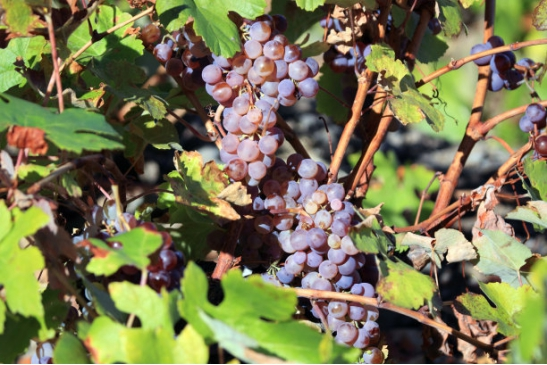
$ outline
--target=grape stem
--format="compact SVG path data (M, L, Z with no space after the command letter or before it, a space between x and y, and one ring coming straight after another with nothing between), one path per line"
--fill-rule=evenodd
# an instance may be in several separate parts
M50 78L54 78L56 86L58 98L58 108L60 114L64 111L64 103L62 81L61 81L59 65L59 60L57 52L55 33L52 20L51 13L51 6L44 15L47 25L49 40L51 45L51 49L53 68L53 72ZM47 91L43 101L43 106L47 106L51 90L48 94Z
M244 219L232 222L230 222L228 230L226 240L224 241L219 254L217 263L213 272L210 277L213 279L220 280L223 275L230 269L234 266L237 260L234 256L235 249L244 224Z
M518 50L522 48L547 44L547 38L543 38L541 39L519 42L504 46L495 48L458 59L450 61L447 65L431 73L415 83L415 86L418 88L447 73L458 69L464 65L475 60L485 56L492 55L505 52Z
M440 186L438 194L432 214L434 214L446 207L452 198L458 180L463 170L465 164L474 146L478 140L472 137L472 132L481 122L484 104L488 90L488 82L490 71L490 66L479 66L479 71L472 108L472 112L466 127L466 131L451 164L446 173L440 181ZM486 43L489 38L494 35L495 0L487 0L485 6L485 27L483 37L483 42Z
M328 183L334 183L337 179L339 170L344 157L352 135L360 120L362 114L362 110L367 93L372 83L375 78L376 74L367 68L364 73L364 77L359 79L359 82L356 96L351 109L351 116L344 128L340 137L339 142L332 159Z
M437 213L432 215L427 219L416 225L403 227L394 227L393 230L397 233L420 231L421 232L427 232L434 229L445 222L452 217L454 213L458 213L458 215L462 215L468 210L472 208L477 204L484 199L484 195L478 195L476 194L472 196L463 196L457 201L448 206ZM524 155L530 151L533 143L529 142L513 153L507 161L501 165L496 174L491 177L483 186L490 185L499 186L506 175L518 164L522 157ZM478 192L482 189L479 188L474 191Z
M447 333L453 336L470 343L479 348L480 348L496 357L497 350L494 349L492 345L485 343L467 335L444 324L437 322L423 314L412 310L397 306L391 303L384 302L380 303L377 298L370 298L358 295L310 289L294 288L283 288L285 290L294 292L299 297L303 297L311 299L331 299L351 302L355 302L366 305L373 306L377 308L392 311L414 319L419 322Z
M209 136L205 136L203 135L198 131L190 124L180 116L176 114L173 110L169 109L167 109L167 113L175 118L175 120L179 122L184 125L187 129L189 129L191 133L199 139L205 142L213 142L213 141Z
M27 194L34 194L38 193L44 184L49 182L57 178L62 175L71 170L80 168L90 161L96 161L100 163L105 160L104 155L98 154L83 156L65 164L59 167L48 175L30 186L27 190Z
M387 133L388 129L393 117L393 114L387 105L384 93L378 92L375 96L372 107L372 113L370 118L367 123L367 133L373 135L369 143L364 143L362 154L356 166L351 173L345 183L348 198L353 196L359 186L359 196L364 196L368 189L370 178L372 171L365 175L364 174L367 168L373 169L372 162L375 154L379 149ZM361 181L364 176L366 181Z

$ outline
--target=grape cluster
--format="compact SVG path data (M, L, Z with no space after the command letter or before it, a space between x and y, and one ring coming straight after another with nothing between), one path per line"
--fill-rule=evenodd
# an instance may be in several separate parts
M248 186L257 186L275 162L275 153L284 141L284 137L280 129L276 127L277 117L276 111L280 105L291 106L301 97L315 97L319 88L317 81L313 78L319 72L319 66L313 58L302 59L300 47L289 43L282 33L286 28L285 17L277 16L265 16L254 22L246 22L242 27L244 41L242 51L230 58L212 55L214 62L204 68L201 75L207 91L217 102L225 107L222 114L222 125L226 133L222 140L221 159L226 165L225 171L233 181L245 181Z
M255 217L244 230L240 243L243 247L242 257L246 263L256 263L269 262L265 259L285 262L275 271L275 275L264 275L266 280L298 287L330 291L344 291L368 297L375 297L375 286L363 280L367 278L365 266L367 262L365 255L356 248L349 234L351 226L356 223L354 206L345 199L345 191L342 185L337 183L326 183L327 169L325 165L303 157L298 154L292 154L285 161L278 159L255 190L251 190L253 198L252 208ZM383 355L375 346L379 340L378 311L375 307L367 306L355 302L331 301L317 301L317 307L321 314L311 309L311 314L317 318L326 320L329 330L336 333L335 339L340 343L368 350L365 361L383 361Z
M312 59L302 59L300 47L289 43L282 33L286 27L286 18L278 16L263 16L254 21L244 21L242 26L243 50L229 59L212 54L213 63L203 68L201 75L207 91L222 107L222 126L226 132L221 142L220 158L225 164L224 172L234 181L242 181L253 199L246 222L239 237L238 246L244 265L252 270L273 263L265 277L279 285L289 285L328 291L344 291L371 297L375 296L374 286L366 281L366 256L355 247L349 233L351 226L356 223L354 206L345 199L346 194L342 184L327 183L328 171L325 165L296 153L289 156L286 161L276 157L276 151L284 141L283 131L276 127L278 106L292 106L301 96L314 97L319 87L313 78L318 72L317 62ZM325 300L317 302L319 313L310 309L310 313L325 320L329 330L334 331L338 342L365 350L362 361L369 362L383 361L383 355L375 346L379 342L378 312L376 308L359 304ZM361 52L365 52L364 44L360 44Z
M181 86L188 90L194 91L205 85L201 77L202 69L212 63L211 53L203 41L202 37L195 34L192 23L187 24L180 30L165 36L162 42L155 44L161 39L161 31L159 27L152 23L142 29L140 36L145 46L149 47L156 59L165 66L166 72L180 81Z
M530 133L534 136L536 136L534 140L534 148L538 156L543 157L547 157L547 134L543 134L537 135L539 131L547 126L547 111L545 107L538 103L531 103L526 109L524 114L519 121L519 128L526 133Z
M517 62L515 54L511 51L507 51L485 56L474 60L474 63L480 66L490 65L491 71L489 79L489 89L495 92L504 88L508 90L514 90L524 83L525 77L534 66L535 62L527 58L522 59ZM504 46L504 42L502 38L498 36L491 36L486 43L474 45L471 49L471 55L490 50L496 48Z
M155 252L149 256L151 262L147 267L148 275L146 284L159 293L163 287L168 290L172 290L180 287L180 280L183 276L183 272L185 267L185 258L183 253L175 248L171 237L166 231L158 231L154 223L137 220L133 214L127 212L123 213L121 217L116 214L116 208L112 201L108 203L104 209L98 206L94 206L92 212L92 221L94 224L89 227L80 235L74 237L73 242L78 243L90 237L101 239L110 247L114 249L120 249L123 247L122 243L111 239L117 235L138 227L160 234L162 238L162 246ZM104 279L105 283L117 281L129 281L135 283L140 283L141 271L134 266L124 265L117 272ZM91 301L91 296L86 290L86 297Z

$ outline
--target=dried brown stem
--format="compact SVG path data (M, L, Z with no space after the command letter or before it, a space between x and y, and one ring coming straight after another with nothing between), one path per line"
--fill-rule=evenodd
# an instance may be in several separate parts
M230 223L226 239L223 244L219 254L218 260L214 270L211 276L213 279L220 280L225 273L232 268L237 259L234 256L235 249L244 224L243 220L239 220Z
M65 164L61 166L55 170L49 175L38 181L32 185L27 189L27 194L35 194L40 190L43 185L51 181L67 172L71 170L80 168L87 162L96 160L100 161L104 160L104 156L99 154L95 154L81 157Z
M440 181L440 186L438 196L432 213L434 214L443 209L447 206L452 198L453 194L466 162L472 150L478 139L473 138L473 131L481 122L483 108L488 88L488 81L490 70L490 66L481 66L479 69L479 74L473 103L472 112L467 125L465 134L446 174ZM485 11L485 28L483 38L485 43L494 33L495 0L487 0Z
M390 9L392 4L392 0L388 0L386 1L382 1L383 4L380 7L380 15L378 27L378 37L380 41L384 41L386 34L387 23L390 13Z
M414 32L411 42L408 46L405 56L410 61L412 66L414 65L415 61L415 56L419 49L421 45L424 36L428 28L428 23L432 16L431 12L425 7L420 11L420 17L419 22Z
M356 127L360 120L362 110L368 90L376 74L367 68L364 77L359 79L358 90L351 109L351 116L349 120L346 124L340 138L339 142L332 159L330 170L329 183L334 183L337 179L339 170L351 138Z
M372 116L368 122L368 127L375 132L370 142L363 147L363 152L359 161L345 183L348 198L349 197L353 196L359 184L362 177L373 158L375 154L379 149L387 133L388 129L393 117L391 110L387 107L383 93L377 93L372 107ZM363 189L363 196L366 192L366 189Z
M59 113L62 113L64 110L64 101L62 93L63 89L60 75L59 62L56 46L56 42L55 33L53 26L53 22L51 17L50 8L44 16L46 20L49 38L51 46L52 61L53 67L53 72L51 78L55 80L55 84L57 89L58 101L58 105ZM43 107L47 105L51 91L46 92L43 103Z
M447 333L472 344L492 354L496 352L492 345L484 343L450 327L442 323L437 322L423 314L415 311L400 307L390 303L379 303L376 298L370 298L359 295L309 289L293 288L286 288L286 290L293 291L298 296L313 299L332 299L350 302L355 302L398 313L406 316L426 325Z

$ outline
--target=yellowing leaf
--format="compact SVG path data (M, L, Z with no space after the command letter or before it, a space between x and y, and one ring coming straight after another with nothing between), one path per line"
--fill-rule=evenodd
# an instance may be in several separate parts
M394 262L389 259L380 262L380 270L383 276L378 283L376 288L379 295L385 300L396 305L406 308L413 309L417 309L425 303L431 300L435 291L435 285L431 278L417 271L403 262Z
M228 180L224 173L220 170L213 160L203 165L202 155L197 152L184 152L182 153L175 152L175 165L177 170L170 173L167 178L175 194L177 202L191 207L199 211L207 213L220 223L236 220L240 218L239 214L234 210L228 202L217 197L225 188L228 184Z

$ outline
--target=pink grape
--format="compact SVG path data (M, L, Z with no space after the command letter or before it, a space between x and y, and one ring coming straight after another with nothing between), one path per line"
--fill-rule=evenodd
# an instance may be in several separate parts
M225 171L232 180L238 181L243 180L247 174L247 163L241 159L239 158L234 158L228 162L225 168Z
M255 59L262 55L263 51L262 45L258 41L254 40L250 40L244 43L244 50L247 57L251 59Z
M267 136L262 137L258 143L259 148L261 152L267 155L270 155L276 152L278 148L278 143L274 136L265 135Z
M283 44L275 40L270 40L264 45L263 50L264 55L269 58L273 60L278 60L283 58L285 49L284 48Z
M222 104L222 103L226 103L228 101L232 98L232 88L225 82L220 82L215 85L212 90L212 97L218 102Z
M317 94L319 90L319 86L316 80L312 78L306 78L298 83L298 89L300 93L303 97L311 98L317 95Z
M289 69L288 73L291 78L297 81L301 81L307 78L309 73L309 69L307 65L304 61L300 60L297 60L289 64Z
M211 84L215 84L222 80L222 69L218 66L214 64L210 64L203 68L201 75L202 79L207 83Z
M251 37L251 39L261 42L263 42L267 41L270 37L271 32L271 28L266 22L260 21L258 22L253 23L249 30L249 34Z
M239 157L243 160L247 162L251 162L257 160L260 154L260 151L258 145L255 141L248 139L243 139L239 144L237 148L237 153Z

